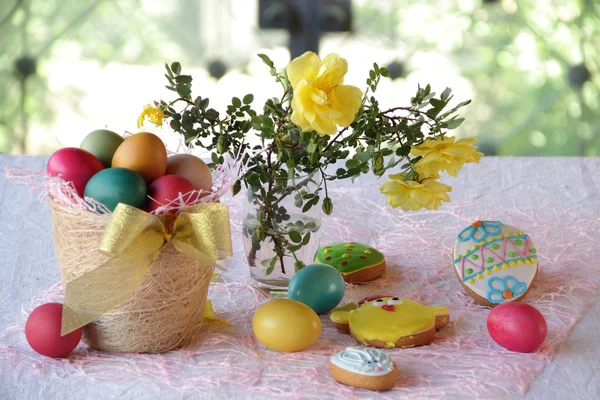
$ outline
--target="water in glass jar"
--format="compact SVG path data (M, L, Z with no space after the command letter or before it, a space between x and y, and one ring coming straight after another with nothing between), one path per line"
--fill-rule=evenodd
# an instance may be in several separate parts
M246 218L244 221L244 227L248 234L243 236L243 242L247 261L250 267L251 276L256 280L267 287L282 288L288 286L289 281L295 272L294 264L295 260L293 256L287 254L283 259L283 269L280 260L277 260L273 271L267 276L267 266L263 265L263 261L269 262L275 255L274 248L271 237L262 242L259 250L255 250L252 245L251 237L258 224L257 218ZM277 233L284 235L292 231L296 231L304 237L307 232L311 233L309 242L299 250L295 252L297 258L306 264L313 264L315 253L317 252L320 242L320 220L301 214L291 214L289 220L282 222L276 226Z

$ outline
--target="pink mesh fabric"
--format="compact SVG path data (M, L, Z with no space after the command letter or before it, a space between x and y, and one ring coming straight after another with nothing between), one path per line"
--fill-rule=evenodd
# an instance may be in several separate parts
M419 348L387 350L401 372L393 390L379 395L383 398L434 399L449 396L500 398L521 394L551 360L558 345L563 342L590 302L597 285L600 235L600 220L581 219L574 210L545 208L526 210L477 202L456 201L435 212L405 213L385 206L383 199L368 200L370 190L331 190L336 206L333 217L324 217L322 228L325 237L333 241L356 241L372 244L386 255L389 268L386 276L369 284L347 286L344 301L357 301L364 297L382 293L411 298L430 305L445 305L451 309L451 325L438 333L433 344ZM370 399L374 393L344 386L335 382L327 370L331 355L357 343L350 336L338 332L331 326L328 316L322 316L323 331L317 343L305 351L294 353L279 353L265 349L252 335L251 322L254 311L266 298L262 292L252 287L241 243L242 201L239 197L229 201L235 253L222 277L212 287L210 295L219 318L228 320L233 326L205 325L198 343L187 348L160 355L114 354L92 351L81 345L67 360L53 360L38 355L29 348L24 338L23 327L28 313L36 306L45 302L61 300L61 286L56 285L24 306L16 324L0 334L0 358L5 365L26 364L35 373L54 373L66 379L107 380L117 384L130 385L132 381L174 388L203 395L218 394L224 397L289 398L320 399L357 397ZM529 354L513 353L498 346L488 334L485 325L489 309L477 305L464 291L454 274L451 255L456 235L462 228L478 219L496 219L520 228L532 237L538 251L540 270L536 281L525 302L537 307L546 318L549 331L547 340L537 352Z

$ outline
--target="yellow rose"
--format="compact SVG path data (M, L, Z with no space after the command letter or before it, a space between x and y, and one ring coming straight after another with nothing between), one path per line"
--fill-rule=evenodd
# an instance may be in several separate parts
M163 112L160 108L154 107L150 105L146 105L143 107L143 111L140 115L137 122L138 128L142 126L146 117L147 117L150 122L157 126L162 126L165 116Z
M476 137L461 139L456 142L454 137L446 137L444 138L428 139L421 144L413 147L411 151L411 155L423 157L413 167L417 171L421 177L430 177L435 175L441 171L447 171L451 176L455 176L465 163L478 163L483 154L476 151L476 146L472 145L478 141Z
M352 123L357 112L361 106L362 94L361 90L356 87L343 84L343 79L348 67L345 59L340 57L336 54L330 54L322 60L313 52L307 52L291 61L287 68L287 74L294 91L292 103L293 111L291 121L306 131L314 130L321 135L334 135L337 131L337 126L346 127Z
M436 210L442 205L442 201L450 202L450 199L447 193L453 189L449 186L438 182L434 179L429 178L424 180L420 183L412 180L404 180L404 174L393 174L388 177L392 180L383 184L380 188L382 194L386 195L388 204L394 208L400 207L405 211L415 211L424 208L431 210Z

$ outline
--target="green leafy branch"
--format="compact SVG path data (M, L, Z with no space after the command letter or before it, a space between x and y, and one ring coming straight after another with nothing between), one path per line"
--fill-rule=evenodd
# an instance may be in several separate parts
M304 214L320 203L322 210L327 215L332 214L334 206L327 190L327 182L342 179L354 179L371 171L379 177L399 165L406 178L419 177L412 168L419 158L410 157L411 148L432 137L443 137L447 130L455 129L465 120L457 114L469 101L462 102L448 109L453 96L449 87L438 96L429 86L419 87L409 106L398 107L382 110L375 96L378 86L389 72L375 63L369 73L361 105L352 124L332 136L322 136L314 132L302 132L300 128L291 122L291 104L293 90L285 74L278 71L272 61L264 53L259 55L276 81L282 85L282 97L268 99L259 113L251 107L255 97L251 94L232 98L223 115L213 108L209 108L209 98L192 97L192 76L182 74L182 68L178 61L166 66L167 88L177 95L175 100L155 102L164 112L172 129L184 136L187 143L202 147L211 153L211 168L223 163L226 155L233 158L243 154L243 163L246 167L233 189L234 195L240 191L243 185L248 189L249 199L256 207L257 215L248 215L256 224L244 226L244 235L252 241L252 249L248 255L249 265L256 266L256 252L267 243L273 246L273 258L259 261L268 274L272 273L278 261L281 272L285 273L284 257L289 256L294 259L296 269L304 266L295 253L310 242L311 235L318 227L310 222L292 221L291 214L280 202L292 195L296 206ZM260 143L253 146L249 140L251 130Z

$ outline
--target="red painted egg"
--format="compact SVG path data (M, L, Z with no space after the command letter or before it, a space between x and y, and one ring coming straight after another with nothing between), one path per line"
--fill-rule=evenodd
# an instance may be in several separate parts
M81 338L82 332L81 328L64 336L60 336L63 305L58 303L48 303L38 307L32 311L27 320L25 328L25 333L27 341L34 351L42 355L55 358L64 357L74 350Z
M64 148L55 152L50 158L47 164L47 171L50 176L61 176L65 181L72 182L78 194L82 197L87 183L96 173L104 169L102 162L89 152L76 148Z
M547 335L547 325L544 316L534 307L530 305L522 303L511 302L498 305L489 314L487 320L487 329L493 340L501 346L511 351L527 353L535 351L544 341Z
M178 198L180 193L187 196L183 196L187 204L191 204L188 199L187 193L194 191L194 186L185 178L175 175L165 175L158 178L151 183L148 188L148 196L151 198L148 202L147 211L150 212L155 210L160 206L165 205ZM193 196L197 196L195 193Z

